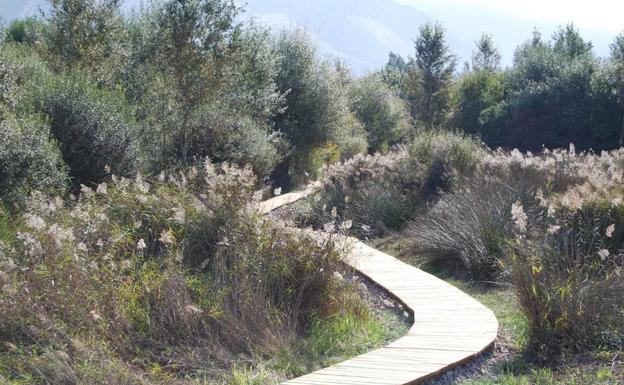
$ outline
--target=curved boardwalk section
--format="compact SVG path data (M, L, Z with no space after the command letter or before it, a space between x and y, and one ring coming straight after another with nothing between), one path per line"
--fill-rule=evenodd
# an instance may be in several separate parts
M498 321L490 310L468 295L451 285L427 273L368 246L353 238L348 239L354 243L346 262L406 305L414 314L414 324L406 335L386 347L369 352L338 364L294 379L285 383L291 385L394 385L417 384L445 371L456 367L479 355L489 347L497 336ZM315 190L311 188L290 195L286 194L262 203L259 211L266 213L311 194Z

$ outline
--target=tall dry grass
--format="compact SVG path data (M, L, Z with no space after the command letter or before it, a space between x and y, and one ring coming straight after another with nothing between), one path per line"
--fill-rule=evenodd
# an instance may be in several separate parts
M254 358L279 355L291 348L293 341L306 333L310 322L327 313L329 301L335 303L334 308L348 308L348 287L336 281L333 273L341 268L341 251L331 239L322 242L259 217L255 212L253 194L254 179L251 170L226 166L216 167L207 162L202 170L192 169L186 173L161 175L160 180L128 179L109 176L109 181L92 188L82 186L80 195L68 200L38 194L33 196L22 213L3 211L0 217L0 373L1 381L64 384L100 384L185 383L195 378L214 379L215 374L237 362L252 362Z

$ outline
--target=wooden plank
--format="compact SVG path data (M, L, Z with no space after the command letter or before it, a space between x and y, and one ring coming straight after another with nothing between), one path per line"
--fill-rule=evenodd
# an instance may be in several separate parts
M308 196L311 195L320 189L320 183L314 182L305 187L303 190L294 191L286 194L280 195L262 202L259 202L258 207L258 211L263 214L267 214L289 204L291 204Z
M462 291L438 278L375 249L354 238L332 235L336 240L351 245L351 250L345 259L347 263L405 305L406 310L413 312L414 323L406 335L385 347L286 382L283 385L404 385L421 383L440 373L454 368L479 355L491 346L498 333L498 321L490 310ZM259 211L265 214L313 194L319 188L318 184L309 186L305 190L289 193L260 203ZM329 235L314 234L324 238Z

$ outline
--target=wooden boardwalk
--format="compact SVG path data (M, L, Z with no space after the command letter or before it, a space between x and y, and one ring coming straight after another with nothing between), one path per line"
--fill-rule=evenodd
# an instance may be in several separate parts
M389 345L335 365L283 383L290 385L393 385L418 384L469 361L484 352L495 340L498 330L498 321L490 310L468 295L440 279L373 248L353 238L348 238L353 245L346 262L395 297L414 313L414 323L406 335ZM286 194L261 203L260 211L266 213L314 193L314 187L303 191Z

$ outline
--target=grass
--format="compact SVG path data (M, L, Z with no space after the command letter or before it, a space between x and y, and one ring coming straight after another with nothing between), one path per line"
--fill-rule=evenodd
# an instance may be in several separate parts
M451 384L472 385L624 385L624 361L618 352L608 351L589 353L571 357L565 357L560 361L547 367L530 363L523 354L528 341L529 325L519 307L513 290L509 287L499 286L494 287L471 283L451 277L441 268L424 267L424 260L416 256L407 256L405 252L408 241L398 233L390 237L372 240L370 243L375 247L392 255L400 257L407 262L428 271L472 296L494 312L499 322L499 336L492 356L480 369L481 373L467 379L459 379Z
M361 300L357 282L343 278L342 249L330 239L320 244L316 239L289 231L275 221L262 219L246 208L252 197L253 180L249 171L226 167L215 169L208 162L198 176L190 171L184 185L169 181L128 180L111 177L110 183L98 185L96 190L84 187L80 198L71 201L45 196L33 197L24 213L0 210L0 384L90 384L123 385L259 384L277 383L378 347L391 338L403 325L399 315L393 318L379 313L371 302Z
M511 374L496 376L493 378L480 378L463 383L463 385L618 385L624 383L621 378L617 379L609 368L604 367L599 369L586 371L586 369L572 368L567 368L557 371L545 368L537 369L530 369L528 374L515 375Z
M318 357L318 361L323 368L374 349L398 338L407 332L407 325L399 324L395 314L385 310L375 316L362 319L351 315L332 317L327 321L315 323L310 336L310 350Z
M312 321L310 331L306 337L296 342L292 350L283 351L271 359L259 359L251 365L237 365L228 373L223 373L223 380L218 384L231 385L267 385L278 384L287 378L293 378L346 360L374 349L381 347L405 334L408 328L398 315L391 311L377 309L371 301L359 300L365 314L355 314L347 312L341 312L325 318L317 317Z

